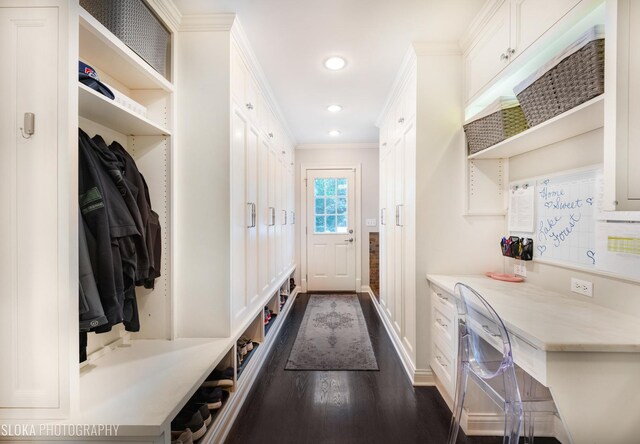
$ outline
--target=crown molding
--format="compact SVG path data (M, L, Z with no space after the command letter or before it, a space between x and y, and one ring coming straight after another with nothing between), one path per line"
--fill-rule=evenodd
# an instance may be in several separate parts
M239 50L241 55L245 60L248 69L257 81L260 88L264 94L267 101L272 110L279 120L283 127L291 144L295 145L296 141L286 119L285 119L267 79L257 58L251 47L250 43L238 18L234 19L231 29L231 34Z
M462 35L459 41L459 45L463 53L466 53L470 48L482 30L497 11L505 2L511 0L487 0L474 19Z
M214 14L199 14L183 15L180 23L179 30L181 32L230 31L237 19L235 13L216 13Z
M384 105L376 121L376 126L380 127L385 116L389 110L395 99L410 76L417 68L417 57L413 43L411 44L404 57L399 70L395 77L391 88Z
M177 7L173 1L174 0L146 0L152 8L171 29L174 33L179 29L182 17L182 15Z
M300 150L333 149L338 149L342 150L349 149L378 149L379 147L378 143L326 143L324 144L298 144L295 148Z

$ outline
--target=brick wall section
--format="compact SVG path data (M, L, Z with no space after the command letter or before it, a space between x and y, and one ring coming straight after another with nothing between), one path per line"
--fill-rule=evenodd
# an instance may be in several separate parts
M375 295L379 297L380 270L379 269L379 232L369 232L369 259L370 281L370 287Z

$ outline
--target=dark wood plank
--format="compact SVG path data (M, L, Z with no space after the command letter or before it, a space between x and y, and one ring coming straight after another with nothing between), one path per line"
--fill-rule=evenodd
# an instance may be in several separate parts
M360 293L359 297L380 371L293 371L284 369L304 314L309 298L308 294L301 294L297 298L283 327L226 441L227 444L319 444L430 443L437 444L446 443L451 413L435 387L414 387L410 384L383 326L368 295ZM461 431L458 444L501 444L503 439L494 437L465 437ZM536 438L536 444L559 444L555 439Z

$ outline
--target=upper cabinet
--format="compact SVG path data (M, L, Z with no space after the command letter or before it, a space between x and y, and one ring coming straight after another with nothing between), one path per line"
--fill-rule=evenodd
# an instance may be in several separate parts
M640 44L640 2L627 0L607 3L607 38L605 42L606 63L605 68L605 88L607 92L605 99L604 154L605 185L603 206L605 210L640 211L640 175L634 173L636 168L640 163L640 91L640 54L637 49Z
M579 3L587 0L498 0L489 2L475 30L465 53L465 66L466 78L465 85L465 100L470 101L510 64L569 12L573 8Z

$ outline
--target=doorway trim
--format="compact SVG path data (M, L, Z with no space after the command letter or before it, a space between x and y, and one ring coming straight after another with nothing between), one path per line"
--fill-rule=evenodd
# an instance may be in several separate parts
M355 173L355 225L354 229L356 256L355 270L356 274L355 291L362 292L362 241L361 237L362 231L362 204L361 171L361 163L349 166L315 165L314 166L302 164L300 172L300 215L299 234L301 253L300 258L301 276L300 276L302 291L306 293L308 289L307 282L307 234L308 230L307 225L307 175L308 171L319 170L353 170Z

